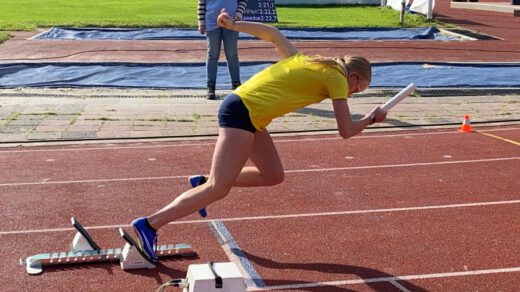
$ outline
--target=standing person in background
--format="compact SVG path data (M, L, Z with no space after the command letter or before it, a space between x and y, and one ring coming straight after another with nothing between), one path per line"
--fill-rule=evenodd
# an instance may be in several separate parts
M207 58L206 62L207 82L208 93L207 98L211 100L216 99L215 91L219 57L220 57L221 45L223 42L224 49L233 90L241 85L239 63L237 45L239 32L217 26L217 19L222 9L225 9L232 16L234 20L241 20L247 4L247 0L198 0L198 29L201 34L206 34L207 44Z

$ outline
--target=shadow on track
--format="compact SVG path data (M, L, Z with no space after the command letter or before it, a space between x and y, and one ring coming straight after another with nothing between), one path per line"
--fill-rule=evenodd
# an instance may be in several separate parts
M243 254L251 261L263 267L279 270L288 270L313 271L330 274L347 275L354 275L363 280L365 284L375 291L381 292L396 291L403 291L391 283L391 279L397 277L374 269L363 267L332 263L286 263L278 262L251 254L242 250L231 249L235 255ZM298 287L297 289L303 291L321 291L334 292L357 291L337 286L324 286L314 287ZM310 284L315 282L308 282L288 280L264 279L270 286L277 285L287 285ZM419 292L426 292L428 291L407 281L395 279L393 282L397 282L410 291ZM386 281L380 278L389 278Z

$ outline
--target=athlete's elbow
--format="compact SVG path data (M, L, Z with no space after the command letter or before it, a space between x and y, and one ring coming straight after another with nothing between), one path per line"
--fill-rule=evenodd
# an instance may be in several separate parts
M275 44L280 42L285 38L278 28L274 27L270 27L268 33L268 35L269 41Z

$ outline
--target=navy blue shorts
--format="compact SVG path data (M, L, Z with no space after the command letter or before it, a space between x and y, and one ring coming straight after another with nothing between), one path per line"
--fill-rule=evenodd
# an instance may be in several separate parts
M248 110L245 106L241 99L238 95L231 93L225 98L220 107L218 115L219 123L219 127L230 128L236 128L245 130L255 134L256 130L251 121Z

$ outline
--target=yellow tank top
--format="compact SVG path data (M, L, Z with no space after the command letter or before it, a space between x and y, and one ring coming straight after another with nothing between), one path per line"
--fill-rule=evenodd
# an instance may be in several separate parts
M318 103L326 98L337 99L346 99L348 95L348 85L345 77L338 68L310 62L309 57L300 53L282 60L268 67L255 75L233 92L239 95L247 108L252 122L256 129L261 130L265 129L273 119L311 104Z

